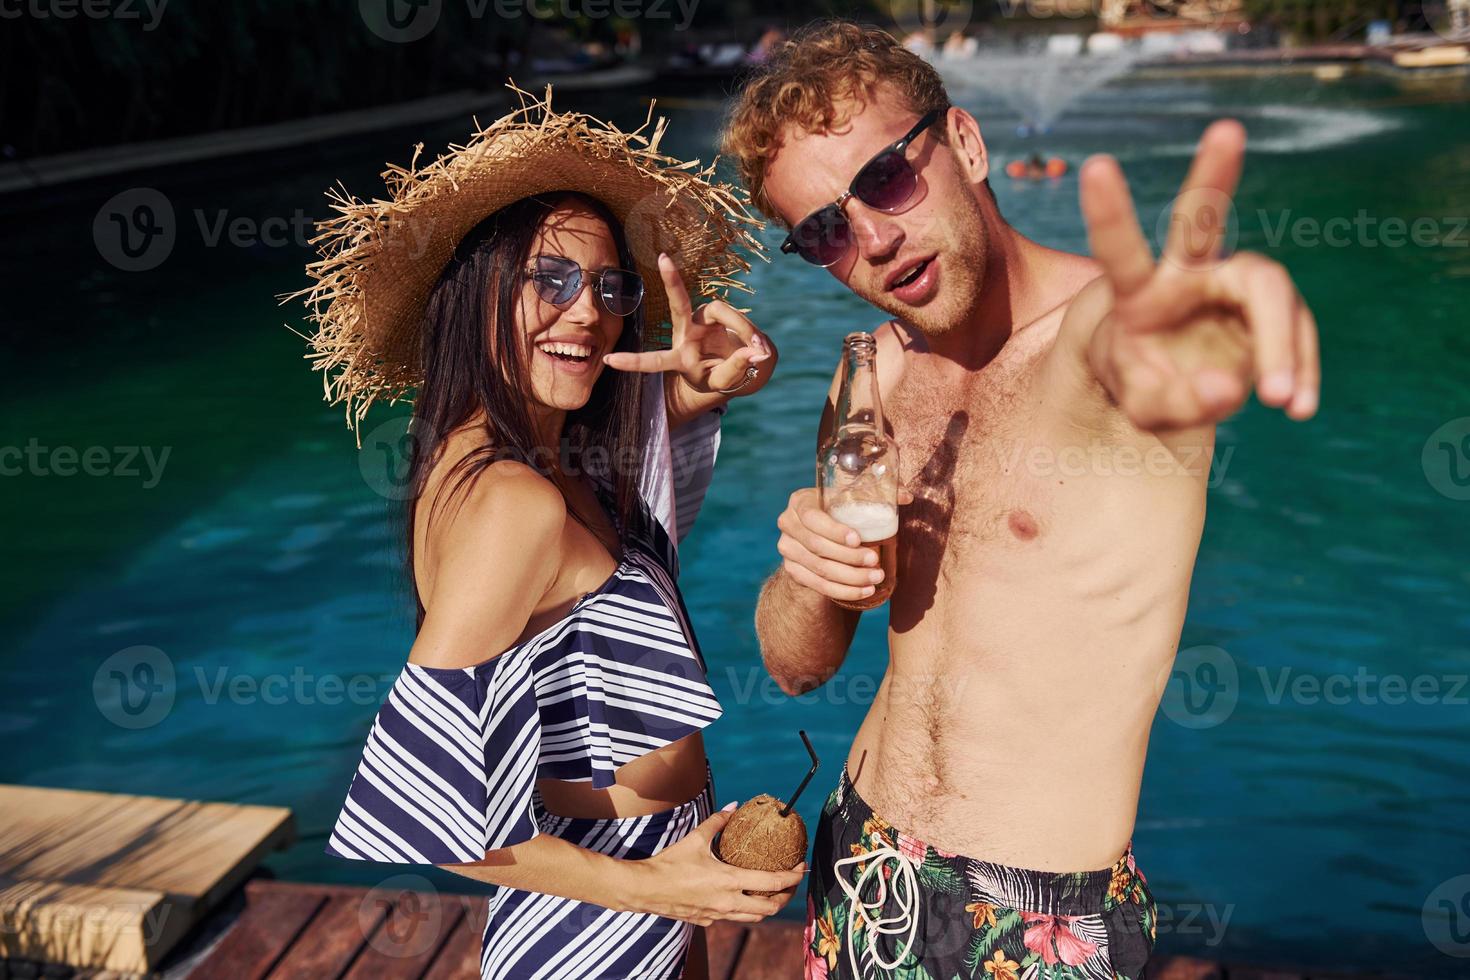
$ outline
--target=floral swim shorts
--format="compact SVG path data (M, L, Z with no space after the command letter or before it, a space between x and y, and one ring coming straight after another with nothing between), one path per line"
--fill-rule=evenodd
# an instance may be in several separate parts
M818 827L808 893L805 980L1118 980L1140 980L1155 941L1156 907L1144 878L1135 866L1131 846L1109 870L1068 873L1044 872L1012 868L941 851L898 830L877 816L855 791L844 768L839 784L826 801Z

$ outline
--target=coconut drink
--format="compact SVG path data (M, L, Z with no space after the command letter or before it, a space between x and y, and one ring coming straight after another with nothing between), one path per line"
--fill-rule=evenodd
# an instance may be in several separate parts
M712 843L715 856L725 863L748 870L779 871L792 870L804 860L809 845L806 824L792 808L818 768L819 760L805 732L801 730L800 735L812 760L812 766L787 803L768 794L760 794L747 801L737 809ZM771 895L775 892L754 892L750 894Z

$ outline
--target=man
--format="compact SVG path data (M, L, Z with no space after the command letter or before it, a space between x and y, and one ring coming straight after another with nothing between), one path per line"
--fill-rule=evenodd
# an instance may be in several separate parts
M1028 240L1004 222L988 186L990 162L977 120L950 102L934 69L882 32L835 20L813 26L782 47L739 96L725 138L758 207L793 231L788 245L893 317L877 329L879 387L905 486L895 591L887 607L891 660L817 830L809 901L808 977L1140 976L1152 946L1155 907L1129 850L1149 731L1177 647L1202 526L1214 428L1255 390L1260 401L1300 421L1316 412L1319 384L1316 324L1285 270L1259 255L1220 256L1222 219L1243 164L1244 130L1224 121L1206 130L1176 206L1162 261L1153 259L1117 162L1093 157L1078 176L1092 258L1061 253ZM815 489L798 490L779 519L782 566L764 586L755 618L767 669L789 694L823 685L842 666L860 615L834 602L867 597L881 578L872 550L820 509ZM818 437L825 440L834 419L835 379Z

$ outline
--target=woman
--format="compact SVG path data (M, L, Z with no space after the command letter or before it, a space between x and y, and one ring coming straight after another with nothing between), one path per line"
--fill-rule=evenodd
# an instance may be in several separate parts
M746 267L732 246L754 244L733 191L656 152L662 124L648 140L550 109L548 93L423 170L389 171L391 201L341 200L313 275L316 366L326 372L329 400L345 402L354 425L374 399L415 390L407 551L418 607L418 632L404 668L379 713L326 850L347 859L434 864L493 885L480 967L484 978L668 978L705 976L702 954L689 956L694 927L719 919L758 921L788 901L803 872L751 872L722 865L709 846L735 804L717 814L700 731L721 715L676 585L678 539L697 508L718 441L718 414L729 396L759 390L775 365L774 347L743 316L718 301L691 313L686 278L706 290ZM643 327L668 314L673 346L646 352Z

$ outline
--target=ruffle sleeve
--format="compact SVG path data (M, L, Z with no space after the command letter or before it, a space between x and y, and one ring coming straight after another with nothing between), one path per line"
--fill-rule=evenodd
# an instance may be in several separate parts
M406 664L377 714L326 851L342 858L404 864L449 864L481 861L488 851L525 842L539 833L532 806L540 737L540 720L530 680L517 665L496 660L472 668L445 669Z

